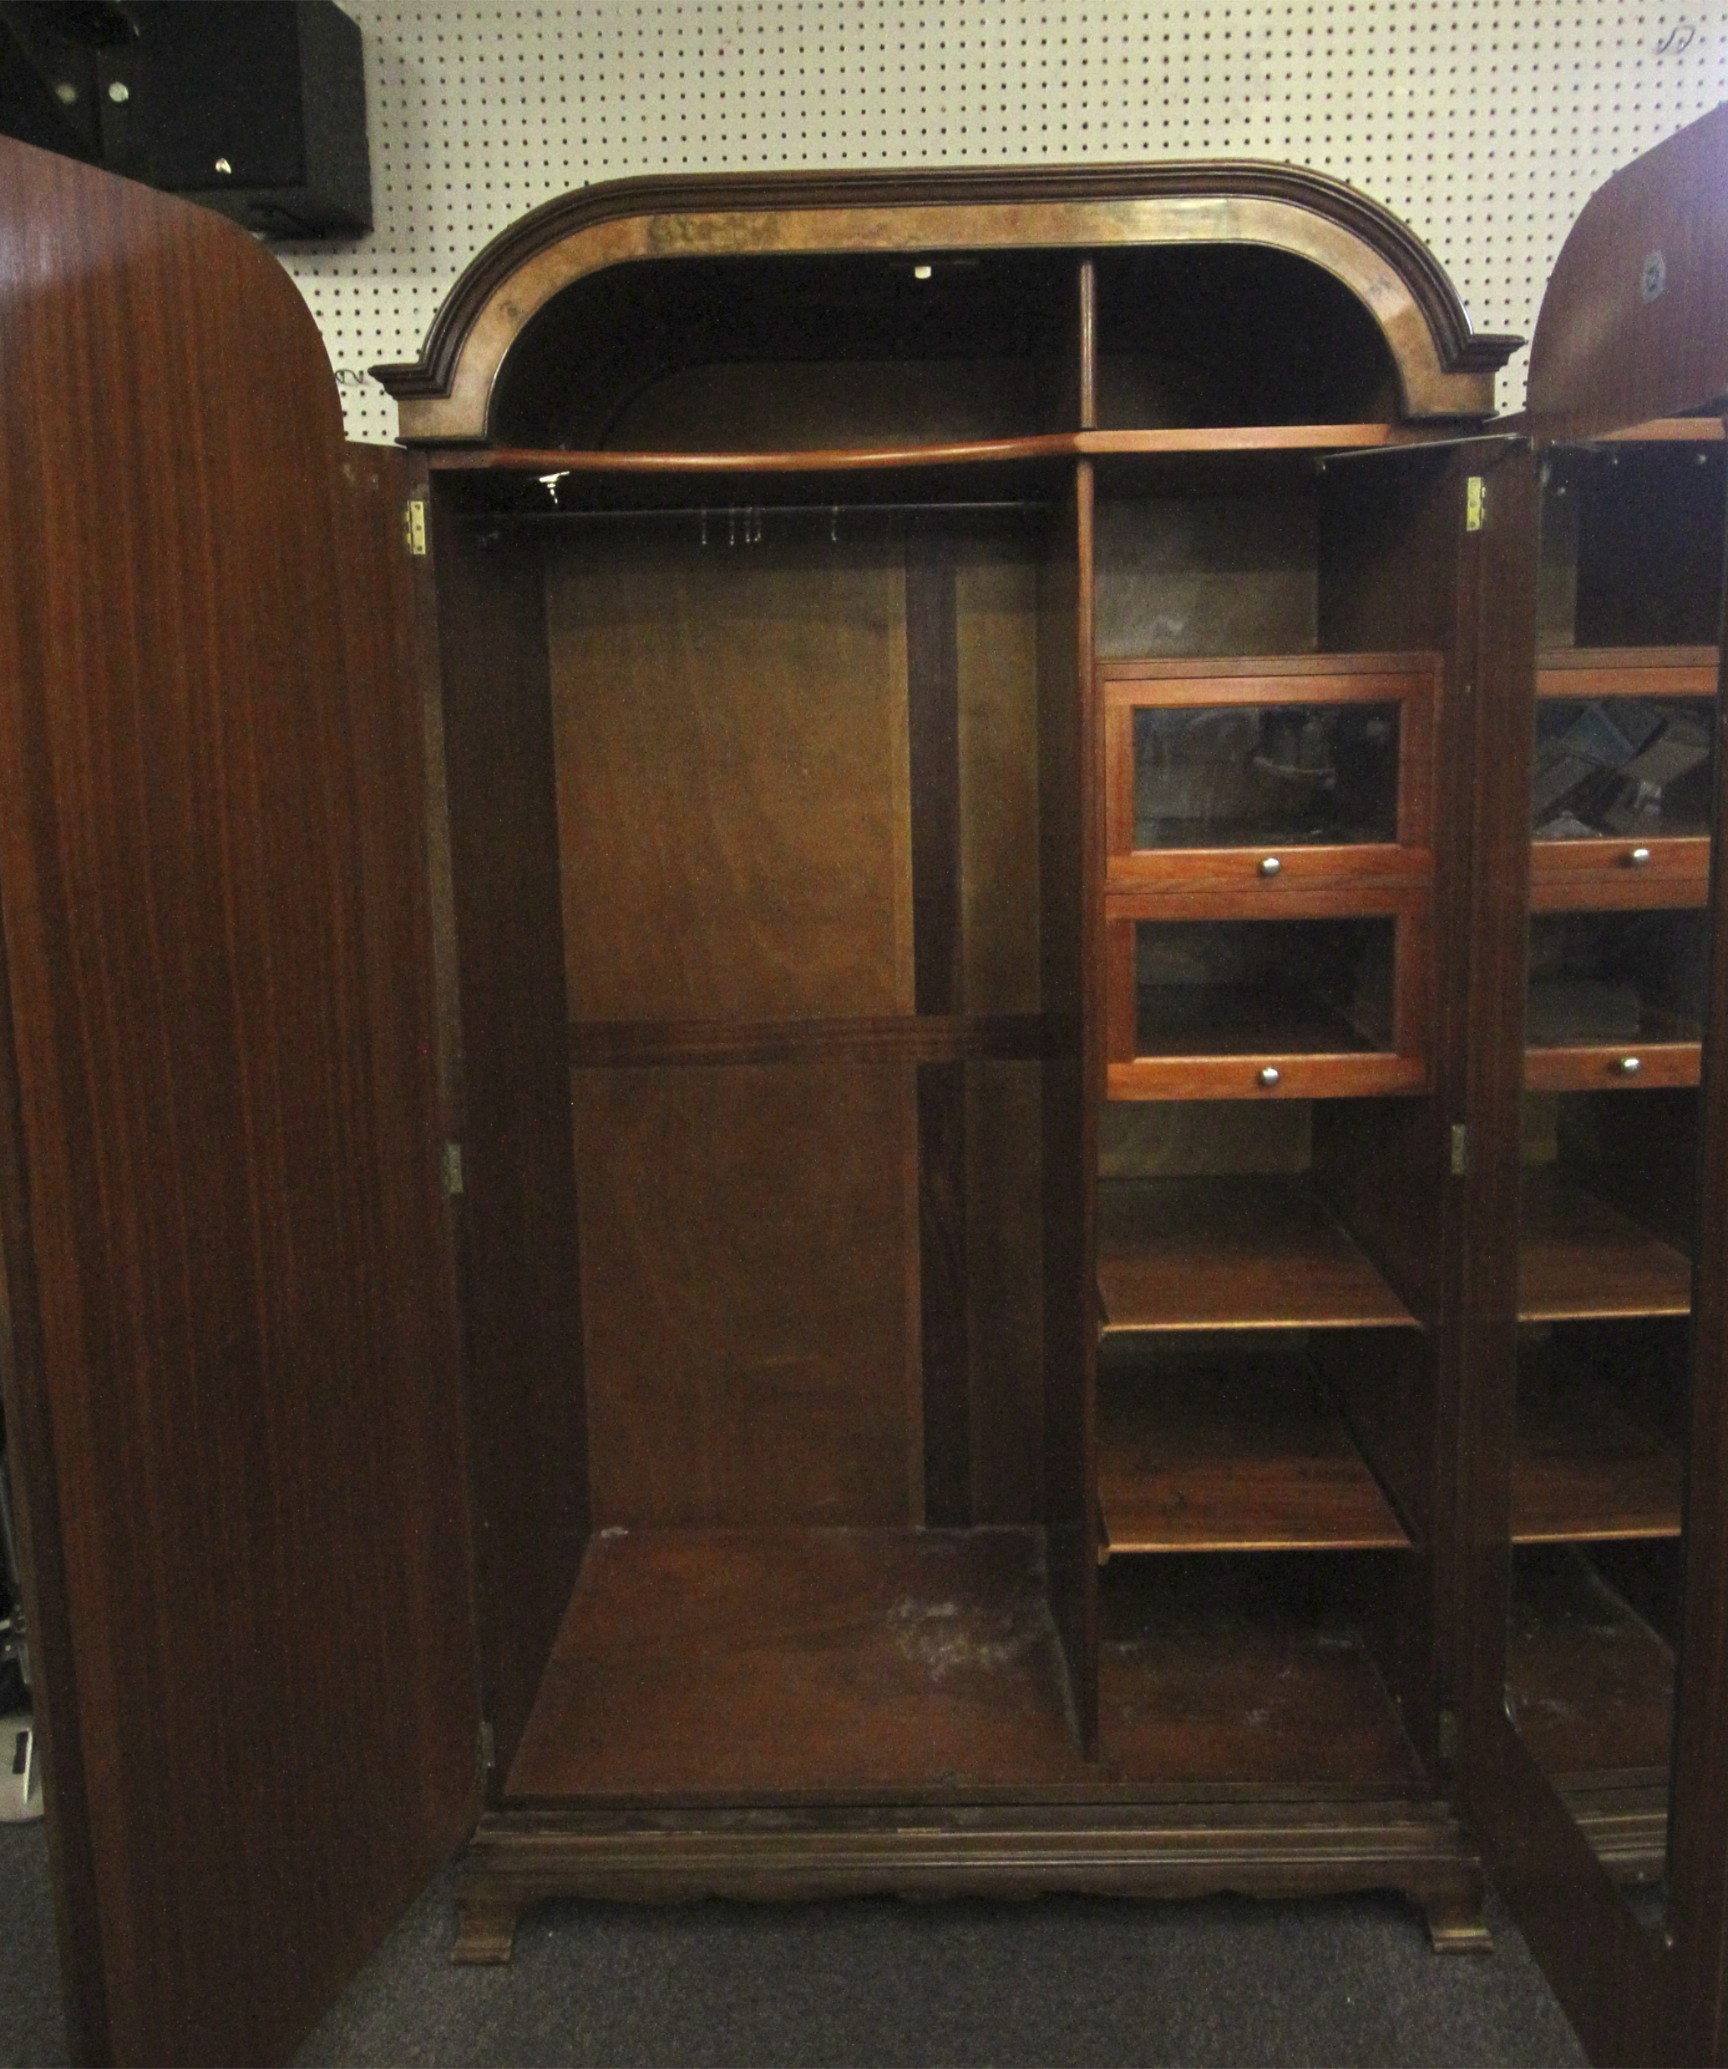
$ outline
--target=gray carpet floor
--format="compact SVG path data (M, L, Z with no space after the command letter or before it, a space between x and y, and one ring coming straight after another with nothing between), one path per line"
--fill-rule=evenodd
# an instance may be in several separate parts
M666 1910L573 1904L548 1907L525 1921L512 1968L452 1970L446 1959L452 1925L449 1875L436 1879L301 2051L302 2064L819 2065L1308 2065L1562 2065L1583 2061L1569 2028L1505 1914L1493 1912L1498 1948L1493 1958L1435 1958L1416 1911L1391 1896L1284 1903L1135 1904L1055 1899L1020 1905L872 1901L766 1909L714 1903ZM0 2064L64 2063L41 1828L0 1828Z

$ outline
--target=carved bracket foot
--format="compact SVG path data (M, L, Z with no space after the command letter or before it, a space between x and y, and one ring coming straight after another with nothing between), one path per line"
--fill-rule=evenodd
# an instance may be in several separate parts
M516 1929L523 1906L518 1899L500 1897L479 1892L461 1891L457 1900L457 1933L449 1956L453 1965L503 1965L512 1962Z
M1446 1954L1491 1954L1494 1950L1493 1940L1484 1918L1484 1885L1481 1875L1467 1868L1440 1886L1429 1886L1413 1893L1423 1909L1434 1952Z

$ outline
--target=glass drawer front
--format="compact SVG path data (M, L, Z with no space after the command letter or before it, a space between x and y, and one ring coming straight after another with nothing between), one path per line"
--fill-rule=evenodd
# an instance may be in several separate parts
M1181 705L1133 710L1133 845L1134 850L1391 843L1398 839L1400 705L1391 702L1370 704Z
M1697 1043L1704 1014L1708 925L1705 911L1695 910L1578 912L1535 915L1530 924L1529 977L1525 1040L1528 1049L1623 1047L1644 1043Z
M1146 1057L1349 1053L1393 1048L1397 922L1380 918L1275 921L1136 922L1134 961L1135 1054Z
M1542 842L1607 841L1636 842L1707 837L1713 784L1712 707L1707 699L1631 697L1583 701L1548 699L1539 702L1532 776L1533 837Z

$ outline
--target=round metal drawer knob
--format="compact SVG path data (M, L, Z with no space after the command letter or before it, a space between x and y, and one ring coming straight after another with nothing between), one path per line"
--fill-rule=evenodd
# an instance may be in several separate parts
M1631 1076L1638 1074L1642 1067L1640 1058L1635 1055L1629 1055L1618 1059L1614 1067L1620 1075Z
M1276 856L1266 856L1258 863L1258 873L1265 878L1273 878L1280 874L1283 866L1281 860Z
M1258 1071L1258 1082L1262 1087L1271 1088L1279 1084L1281 1080L1281 1073L1277 1067L1268 1065Z
M1649 864L1651 860L1651 850L1646 846L1640 846L1630 849L1627 858L1628 865L1632 867L1643 867Z

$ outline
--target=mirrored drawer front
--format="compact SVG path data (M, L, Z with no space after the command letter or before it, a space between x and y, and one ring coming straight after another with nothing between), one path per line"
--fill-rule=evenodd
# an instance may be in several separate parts
M1275 920L1176 915L1173 902L1129 917L1116 904L1109 925L1110 1094L1115 1097L1244 1098L1335 1096L1420 1089L1426 1081L1429 966L1426 902L1418 896L1401 909L1344 917L1331 914Z
M1430 836L1433 705L1437 665L1422 656L1285 656L1206 661L1115 662L1105 670L1108 880L1113 886L1260 883L1272 894L1280 885L1391 877L1410 880L1424 872Z
M1525 1037L1527 1086L1544 1091L1696 1084L1706 995L1708 930L1703 908L1542 912L1531 918Z

